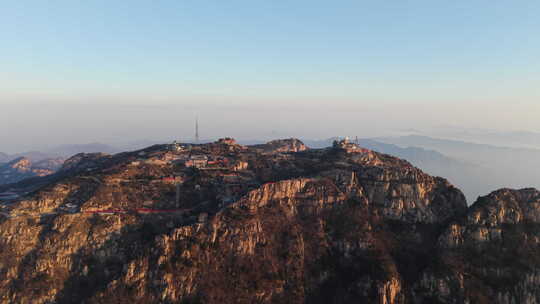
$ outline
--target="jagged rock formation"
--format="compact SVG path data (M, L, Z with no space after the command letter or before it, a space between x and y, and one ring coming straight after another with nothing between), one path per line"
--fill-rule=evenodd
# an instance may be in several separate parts
M519 190L501 189L481 198L471 207L466 215L449 224L439 239L438 250L440 256L425 274L423 280L415 287L423 291L424 296L445 303L538 303L540 298L540 192L535 189L525 189Z
M286 139L274 140L261 145L255 145L251 147L261 152L267 153L286 152L298 152L303 151L307 149L303 142L298 139L294 138L289 138L291 139Z
M139 151L114 155L80 155L69 161L53 181L3 209L0 219L0 303L228 303L489 303L533 303L538 300L538 229L540 194L535 190L501 190L481 199L468 209L463 194L444 179L427 175L403 160L366 150L349 153L340 149L316 149L297 152L270 152L258 146L221 149L220 143L194 146L181 152L171 152L166 144ZM182 163L191 156L205 154L216 159L215 167L185 168ZM176 186L168 182L173 174L182 178ZM243 167L232 166L239 162L246 163Z

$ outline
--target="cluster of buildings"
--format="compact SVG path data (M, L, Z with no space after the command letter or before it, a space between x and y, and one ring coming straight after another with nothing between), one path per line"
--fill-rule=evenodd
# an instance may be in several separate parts
M175 205L178 209L183 205L182 201L204 200L209 201L216 199L218 204L230 203L236 200L252 188L256 188L257 184L251 181L250 174L244 172L248 167L247 159L238 158L239 153L246 152L247 148L236 143L233 138L222 138L213 143L202 145L182 145L175 141L167 145L165 149L148 150L139 152L136 159L131 162L131 166L154 165L171 172L166 175L152 177L151 182L175 185L176 190ZM218 193L216 197L204 197L209 193ZM187 169L197 169L201 171L194 175L192 171ZM200 191L208 188L209 191ZM162 171L157 169L156 173ZM103 212L110 212L109 209ZM197 178L192 181L192 177Z
M211 144L206 145L205 151L200 151L196 146L195 148L191 147L189 149L174 142L173 143L170 150L176 152L169 155L164 160L183 165L188 168L207 169L228 169L231 165L236 167L235 164L231 164L228 158L222 155L229 153L231 153L237 150L241 150L246 147L238 145L233 138L222 138Z
M208 164L208 156L204 155L190 155L184 162L184 166L187 167L191 167L198 168L198 169L206 167Z
M194 167L200 169L204 168L211 169L225 169L229 168L230 162L228 158L220 156L193 155L184 161L185 167Z
M137 166L143 164L157 165L160 166L171 164L182 165L189 168L195 168L199 169L208 168L227 168L229 165L229 159L223 156L224 152L233 152L236 148L241 146L237 144L235 140L231 138L221 138L215 143L207 145L205 151L200 150L199 146L189 146L183 145L175 141L168 145L166 153L162 151L148 152L139 152L139 158L131 162L131 166Z
M167 145L164 149L160 147L152 150L148 149L138 153L131 163L132 166L149 165L160 167L147 171L157 173L148 175L152 183L159 183L175 185L175 208L181 208L185 202L199 201L215 202L220 205L224 205L236 201L250 190L260 186L255 179L253 173L248 170L248 160L256 156L256 152L250 151L248 147L240 145L232 138L222 138L215 142L203 145L182 145L175 141ZM161 172L170 172L162 176L157 175ZM200 172L196 174L190 169L196 169ZM113 212L110 210L101 210L105 212Z
M357 142L355 143L351 142L348 137L343 138L345 139L339 140L335 140L333 143L333 148L338 150L342 150L348 153L359 152L366 152L370 151L366 149L359 146Z
M170 143L169 150L172 152L182 152L186 150L186 147L182 145L176 141L172 141L174 142L171 144Z

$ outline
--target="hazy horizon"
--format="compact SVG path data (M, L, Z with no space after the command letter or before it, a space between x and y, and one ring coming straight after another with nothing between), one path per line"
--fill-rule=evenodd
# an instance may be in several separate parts
M255 107L225 106L200 106L191 108L184 105L157 105L153 106L135 105L60 105L52 104L44 106L35 104L33 105L6 105L0 115L4 131L0 139L2 143L0 151L12 153L38 149L65 144L81 144L97 142L109 144L126 143L143 140L169 140L176 139L186 141L193 140L195 116L199 119L201 137L211 139L230 136L243 140L262 140L293 137L311 139L324 139L336 136L358 136L362 138L416 134L490 144L494 143L487 141L482 141L481 136L472 137L460 136L465 132L491 132L495 133L532 132L537 130L525 129L504 129L494 124L494 128L486 128L482 126L465 127L459 123L452 125L441 124L436 113L417 112L397 106L393 109L383 110L376 107L355 107L356 111L349 111L344 107L321 106L314 109L302 109L293 105L279 109L273 107L259 109ZM494 144L501 146L517 146L510 143ZM440 115L448 115L448 111L441 110ZM16 129L16 134L9 132Z
M411 128L428 133L445 125L468 129L486 129L501 132L519 131L540 132L540 85L540 37L536 31L540 26L540 4L535 1L479 3L464 2L366 3L347 1L336 3L298 1L293 3L199 2L164 2L158 5L141 1L115 2L94 1L85 3L61 1L52 4L36 1L19 1L1 5L0 24L4 45L0 50L0 130L0 151L11 152L67 143L134 141L142 139L192 139L195 115L199 117L202 136L208 138L231 136L243 139L264 139L284 137L319 138L350 134L366 137L389 136Z

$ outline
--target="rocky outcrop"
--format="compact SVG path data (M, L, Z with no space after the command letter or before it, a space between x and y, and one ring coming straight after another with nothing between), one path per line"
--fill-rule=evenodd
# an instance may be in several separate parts
M406 294L404 290L402 275L392 255L408 253L409 249L386 243L387 232L393 238L408 238L417 245L425 240L420 231L396 232L367 204L367 198L359 193L351 197L349 193L342 193L331 180L324 179L293 179L264 185L222 211L206 222L172 229L169 233L156 236L151 246L152 250L130 262L125 272L104 290L90 299L97 302L115 299L118 295L135 300L172 302L195 301L206 303L251 303L255 302L272 303L339 303L361 300L382 303L403 303ZM387 228L384 232L378 230L382 227Z
M219 157L230 158L231 170L221 177L221 170L183 170L183 184L161 183L162 177L173 174L179 165L150 164L143 161L134 165L134 160L144 157L160 157L161 153L170 153L169 148L157 146L144 151L114 155L80 155L68 162L56 181L4 208L0 223L0 303L375 303L394 304L417 303L537 303L540 299L538 293L540 267L538 218L540 193L534 189L515 190L503 189L482 198L468 209L462 193L442 178L429 176L405 161L371 151L349 152L334 149L308 150L298 153L266 153L251 147L247 149L216 149L215 144L192 146L195 153L222 153ZM237 194L227 202L215 200L225 192ZM238 161L248 164L240 170L234 170ZM226 186L224 176L235 181ZM242 193L242 181L250 187Z
M540 192L534 189L513 190L509 189L502 189L480 198L470 207L466 215L451 223L440 236L438 243L440 256L427 272L426 278L418 284L418 289L428 289L431 296L447 294L444 303L538 303L540 299L540 283L539 278L540 260L537 256L540 252Z
M270 141L265 144L252 146L254 148L266 153L292 152L298 152L307 150L307 148L301 140L294 138L284 139Z
M63 165L60 169L60 171L70 171L89 170L96 169L104 159L105 159L111 156L105 153L79 153L69 158L65 161Z
M0 165L0 185L3 184L14 183L27 178L45 176L52 174L58 170L63 163L63 159L59 158L40 160L42 161L33 162L29 159L25 157L20 157L10 161L6 164Z

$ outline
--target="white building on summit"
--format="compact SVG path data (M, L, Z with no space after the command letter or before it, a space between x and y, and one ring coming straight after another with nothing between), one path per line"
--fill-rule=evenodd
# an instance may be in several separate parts
M184 150L184 147L175 140L171 145L170 143L169 149L170 151L175 152L180 152Z
M349 153L354 152L365 152L369 150L362 148L356 143L350 142L348 137L343 138L345 139L339 140L334 140L333 144L333 148L336 149L340 150L344 150Z

